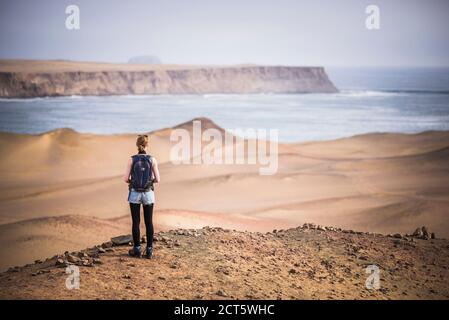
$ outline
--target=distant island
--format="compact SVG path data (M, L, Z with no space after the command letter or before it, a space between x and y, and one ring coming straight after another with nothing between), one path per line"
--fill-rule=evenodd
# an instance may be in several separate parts
M157 64L162 64L162 62L159 57L152 55L143 55L139 56L136 56L129 59L128 62L130 64L152 64L150 65Z
M338 91L327 75L323 67L274 66L254 65L210 66L192 65L146 64L120 64L50 60L0 60L0 97L7 98L25 98L55 96L88 95L141 95L174 94L212 94L216 93L231 94L279 93L334 93Z

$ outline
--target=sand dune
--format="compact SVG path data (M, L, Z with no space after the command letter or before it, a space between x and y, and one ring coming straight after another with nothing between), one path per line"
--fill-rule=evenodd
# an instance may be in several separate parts
M383 233L410 232L417 226L427 225L441 237L449 237L449 132L425 132L418 134L369 134L330 141L284 144L279 145L279 169L276 175L260 176L256 165L173 165L169 160L171 127L150 133L150 152L159 160L162 179L156 190L156 206L155 217L157 228L166 229L173 227L201 227L207 224L241 230L266 231L312 222L344 228ZM135 152L135 134L107 135L81 134L69 129L60 129L38 135L0 133L0 219L3 248L1 266L8 266L18 261L11 258L16 248L23 248L28 245L45 254L57 253L67 248L79 249L107 238L118 230L129 230L127 195L127 185L120 180L128 157ZM35 218L57 219L63 216L76 216L75 223L70 219L61 224L60 230L77 230L77 241L72 244L66 237L43 241L31 235L42 233L51 238L53 228ZM96 219L91 228L78 226L76 219ZM204 128L219 128L210 120L202 118ZM37 257L25 250L24 257L20 262L31 261ZM15 235L19 225L22 234L30 233L30 237L17 239ZM192 130L191 121L176 127ZM124 217L122 221L111 218Z

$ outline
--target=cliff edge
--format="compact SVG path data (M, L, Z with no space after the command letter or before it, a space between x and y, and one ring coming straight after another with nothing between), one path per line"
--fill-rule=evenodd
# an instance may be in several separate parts
M333 93L338 91L328 77L323 67L269 66L250 65L232 66L197 66L163 65L150 66L146 65L131 65L84 63L60 61L17 61L2 60L0 64L0 97L9 98L24 98L54 96L89 95L141 95L164 94L211 94L215 93L236 94L269 93Z
M413 235L404 236L399 234L388 236L309 224L305 224L301 227L264 233L239 232L220 228L180 229L155 234L154 255L152 260L132 258L128 256L130 236L115 237L101 245L76 252L66 253L22 267L14 267L0 274L0 299L261 299L449 299L448 275L449 245L447 240L426 238L419 228ZM79 269L79 290L67 286L67 267ZM374 269L378 271L379 282L370 287Z

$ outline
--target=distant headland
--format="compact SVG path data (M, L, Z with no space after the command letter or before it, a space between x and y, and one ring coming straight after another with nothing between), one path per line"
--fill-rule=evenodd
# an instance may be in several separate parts
M232 94L277 93L334 93L338 91L327 75L323 67L276 66L254 65L224 65L204 66L200 65L140 64L121 64L67 61L61 60L0 60L0 97L7 98L25 98L55 96L88 95L141 95L174 94L211 94L215 93Z

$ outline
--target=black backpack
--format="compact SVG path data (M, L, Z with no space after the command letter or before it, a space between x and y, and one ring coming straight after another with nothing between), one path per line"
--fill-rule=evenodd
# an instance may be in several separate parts
M139 192L146 192L153 189L152 170L152 160L150 155L144 154L138 154L131 157L132 158L131 181L129 187Z

